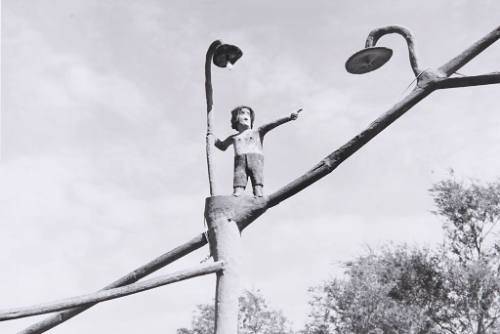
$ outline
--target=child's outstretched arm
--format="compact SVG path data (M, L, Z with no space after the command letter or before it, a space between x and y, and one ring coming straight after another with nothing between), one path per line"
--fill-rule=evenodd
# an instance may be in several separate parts
M230 136L225 139L226 140L221 141L220 139L216 138L215 139L215 146L221 150L224 151L232 144L232 136Z
M270 123L263 125L259 128L259 132L261 136L265 135L267 132L273 129L278 126L290 121L295 120L298 118L298 114L303 110L301 109L300 109L295 112L290 115L290 116L282 118Z

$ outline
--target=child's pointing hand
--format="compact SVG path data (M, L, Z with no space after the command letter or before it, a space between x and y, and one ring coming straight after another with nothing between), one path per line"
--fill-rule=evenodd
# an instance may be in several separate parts
M302 110L302 108L300 108L300 109L290 115L290 119L292 120L296 120L298 118L299 114Z

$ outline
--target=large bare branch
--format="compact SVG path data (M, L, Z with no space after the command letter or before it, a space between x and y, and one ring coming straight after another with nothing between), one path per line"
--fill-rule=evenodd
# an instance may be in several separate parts
M459 55L436 70L423 71L418 77L417 87L408 95L377 119L367 128L338 149L326 157L311 170L270 195L268 199L268 208L276 205L317 181L334 170L345 160L353 154L407 111L437 88L450 88L456 85L456 87L494 83L498 80L497 73L463 78L447 78L453 73L493 43L500 38L500 25ZM366 43L368 47L374 45L379 37L385 34L395 32L407 36L412 36L400 27L390 26L372 31L369 36ZM412 65L414 72L419 70L415 56Z
M94 293L79 296L42 304L32 306L9 309L0 311L0 321L20 318L48 313L52 312L110 300L126 296L183 280L212 273L222 270L224 262L220 261L219 262L211 263L184 270L161 276L141 282L131 284L121 287L106 290L102 290Z
M110 284L103 288L104 290L118 287L133 283L146 276L158 270L180 258L205 245L207 241L204 234L200 234L184 244L160 256L146 264L138 268ZM91 304L60 312L54 315L34 324L18 333L19 334L37 334L42 333L66 321L95 305L96 304Z
M445 76L450 76L466 64L475 57L500 38L500 25L498 27L482 38L475 43L467 49L440 67L439 71L445 74Z
M455 77L449 78L437 79L435 83L436 88L440 89L447 88L456 88L472 86L484 85L495 84L500 83L500 72L495 72L487 74L472 76Z
M311 170L277 191L269 195L269 208L276 205L317 181L330 173L340 165L345 160L353 154L402 115L413 106L432 92L433 88L429 87L417 88L413 91L401 101L395 105L384 114L378 118L363 131L357 135L341 147L326 157L316 166Z

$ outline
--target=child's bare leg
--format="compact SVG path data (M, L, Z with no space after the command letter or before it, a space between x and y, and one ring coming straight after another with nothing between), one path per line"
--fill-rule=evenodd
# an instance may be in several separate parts
M263 197L263 186L261 185L255 185L253 188L254 195L257 197Z
M244 187L236 186L238 187L234 187L233 196L241 196L239 195L243 194L245 188Z

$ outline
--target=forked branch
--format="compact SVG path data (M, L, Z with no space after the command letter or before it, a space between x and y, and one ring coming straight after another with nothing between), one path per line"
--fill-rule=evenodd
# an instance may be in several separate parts
M269 196L268 208L276 205L317 181L331 172L343 162L412 107L436 89L441 88L463 87L477 85L498 83L498 73L459 78L447 78L453 73L493 43L500 38L500 26L499 26L459 55L440 67L438 71L425 71L421 77L421 83L408 95L373 122L364 130L338 149L326 157L310 171L304 174ZM381 36L390 33L398 33L404 36L408 43L412 68L415 74L420 73L414 50L414 41L408 30L397 26L391 26L374 30L369 35L366 42L367 47L373 46Z

